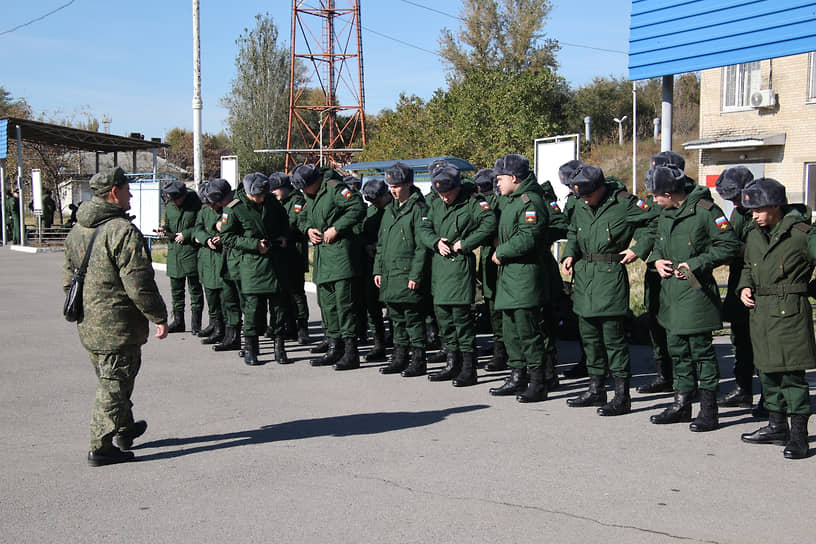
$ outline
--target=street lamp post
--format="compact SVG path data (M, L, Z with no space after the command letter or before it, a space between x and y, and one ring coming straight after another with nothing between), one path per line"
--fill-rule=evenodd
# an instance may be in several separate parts
M619 131L619 145L623 147L623 131L622 126L623 122L627 120L628 116L624 115L621 119L616 117L612 119L617 123L618 123Z

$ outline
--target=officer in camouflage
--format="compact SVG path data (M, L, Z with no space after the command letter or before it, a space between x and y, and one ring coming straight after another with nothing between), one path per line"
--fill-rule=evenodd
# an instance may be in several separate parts
M88 352L98 380L91 424L91 435L88 462L92 467L129 461L135 458L130 448L134 439L142 435L147 427L146 421L134 421L130 399L141 363L141 346L148 340L150 320L157 325L156 338L167 337L167 310L155 282L151 259L143 236L131 222L126 212L130 209L130 194L128 179L119 167L99 172L89 180L94 197L79 208L77 222L66 239L62 281L63 290L69 290L73 271L80 267L93 235L97 231L88 264L83 293L84 314L77 324L80 341Z

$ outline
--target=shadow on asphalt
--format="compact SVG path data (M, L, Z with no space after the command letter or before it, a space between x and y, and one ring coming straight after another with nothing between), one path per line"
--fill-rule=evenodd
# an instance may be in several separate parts
M488 408L489 405L478 404L454 407L442 410L415 412L379 412L290 421L239 432L164 439L147 442L134 446L132 450L141 450L149 448L164 448L202 444L192 447L137 456L137 461L146 461L175 458L180 456L247 445L268 443L326 436L334 436L338 437L375 434L430 425L441 421L452 415Z

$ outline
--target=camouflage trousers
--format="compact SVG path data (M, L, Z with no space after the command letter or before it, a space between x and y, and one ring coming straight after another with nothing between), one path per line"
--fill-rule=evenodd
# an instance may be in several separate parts
M117 432L126 430L133 425L132 404L130 400L135 380L141 365L141 346L122 346L118 351L99 353L88 351L97 379L97 387L90 428L90 451L102 451L111 447L113 437Z

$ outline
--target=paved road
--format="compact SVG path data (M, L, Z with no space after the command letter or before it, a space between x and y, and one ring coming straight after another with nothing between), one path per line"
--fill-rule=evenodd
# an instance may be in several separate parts
M374 365L344 374L307 365L305 350L291 349L296 364L246 367L234 353L216 354L186 333L148 342L133 401L137 418L146 418L151 426L135 450L140 462L92 469L85 462L94 377L73 326L61 320L60 254L25 255L1 247L0 326L0 542L333 542L560 542L811 542L816 526L809 503L816 493L816 459L785 461L779 446L744 446L738 436L759 426L746 409L725 410L722 430L702 434L689 433L687 425L654 426L647 418L669 402L669 395L635 396L631 415L601 419L590 409L569 409L563 399L585 388L585 380L567 382L544 403L521 405L509 398L493 398L487 393L505 374L481 375L478 386L462 389L421 379L379 375ZM635 385L649 379L646 350L636 348ZM731 375L726 346L719 346L724 375ZM159 285L169 301L169 281L160 273ZM564 359L574 354L575 345L563 344ZM272 360L268 344L262 344L262 359Z

